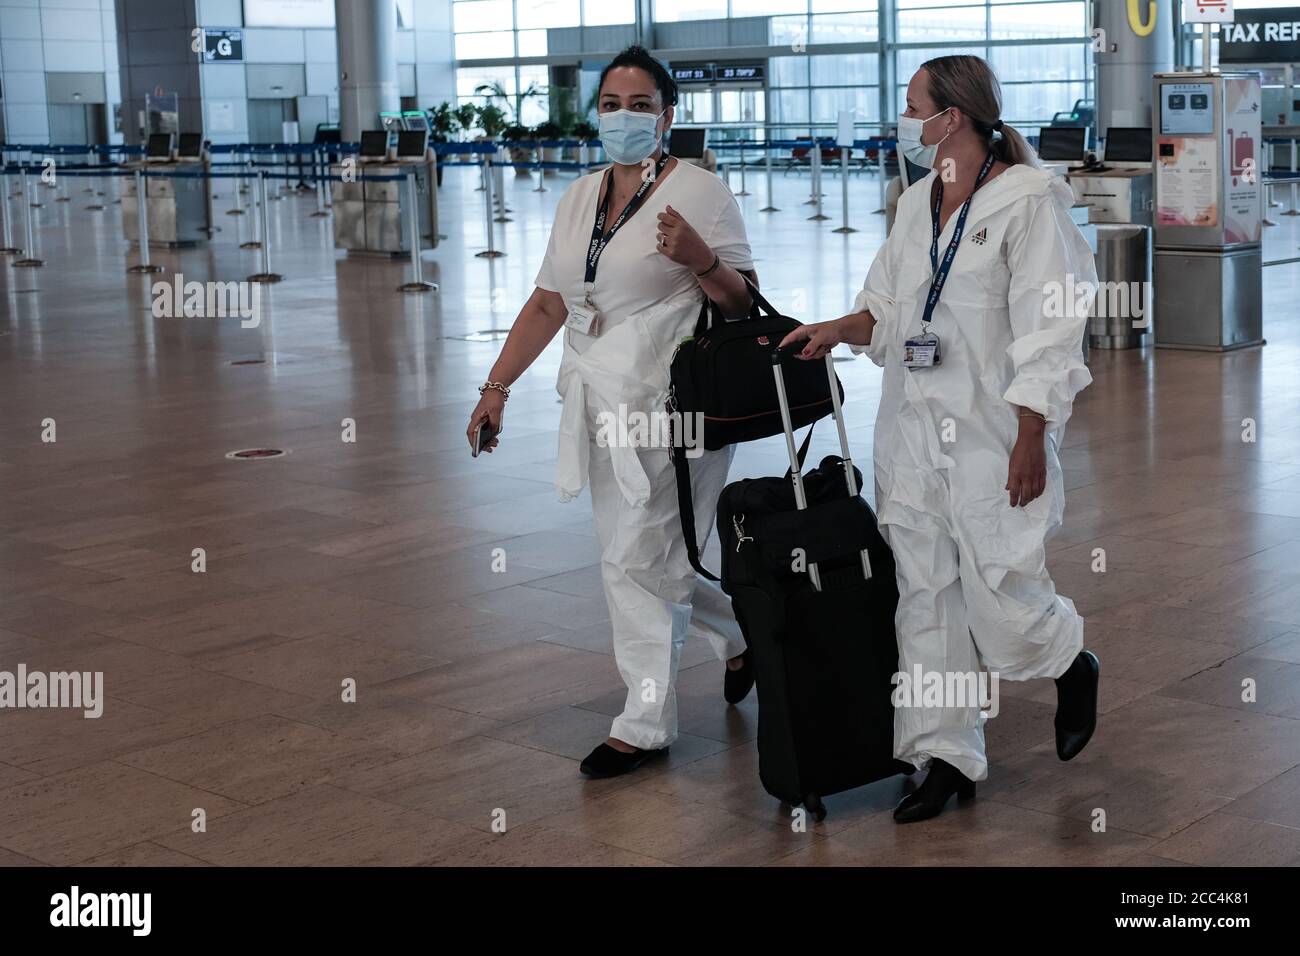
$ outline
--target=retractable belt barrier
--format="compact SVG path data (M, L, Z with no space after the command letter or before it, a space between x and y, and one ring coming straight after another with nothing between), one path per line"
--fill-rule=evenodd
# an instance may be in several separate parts
M299 189L316 189L316 218L330 215L326 192L330 182L405 181L414 200L413 173L371 173L361 164L345 173L331 172L329 165L359 156L358 143L255 144L237 143L208 146L209 161L204 166L124 169L117 162L146 154L143 145L93 144L0 145L7 195L9 175L18 174L23 178L22 193L26 200L25 228L31 232L31 209L41 205L31 200L28 173L44 174L53 159L56 176L133 177L140 183L149 178L237 179L231 216L242 216L241 194L249 192L245 180L256 179L251 205L257 207L251 241L239 243L242 249L261 249L261 270L249 280L272 282L280 278L270 267L270 241L267 231L267 202L283 197L267 195L267 180L297 181ZM562 139L526 139L522 140L429 144L441 167L471 167L479 170L484 194L486 249L475 255L492 260L505 254L496 248L494 224L510 222L500 175L505 167L539 173L536 191L545 191L544 173L559 170L588 171L608 164L592 161L600 140ZM857 231L850 226L848 183L851 150L878 151L874 166L880 173L881 213L884 208L886 153L896 147L895 139L874 136L854 141L851 147L839 146L832 137L723 141L710 146L716 153L737 153L739 163L722 163L725 178L733 165L740 165L740 196L748 195L745 177L755 153L762 153L767 202L760 212L779 212L773 202L773 153L791 151L785 171L808 166L813 177L809 204L814 206L813 222L831 218L822 213L823 151L839 152L843 219L836 233L848 234ZM421 277L418 243L412 243L412 281L400 288L420 292L431 286ZM157 270L149 261L146 214L141 220L145 238L136 271ZM577 160L546 159L544 150L577 149ZM4 205L5 249L12 248L7 197ZM29 235L25 249L29 260L36 260ZM1291 178L1264 180L1271 186ZM13 156L27 157L28 162L11 162ZM137 203L143 203L143 189L137 189ZM528 159L506 158L525 153ZM62 192L57 201L68 201Z

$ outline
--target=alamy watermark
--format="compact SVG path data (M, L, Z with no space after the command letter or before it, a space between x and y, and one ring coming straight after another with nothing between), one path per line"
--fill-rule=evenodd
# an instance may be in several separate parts
M1053 280L1044 284L1043 312L1045 318L1068 318L1089 317L1130 319L1134 329L1146 329L1150 323L1150 305L1153 300L1152 282L1146 281L1077 281L1072 274L1067 274L1064 282Z
M918 664L909 671L896 672L890 680L895 686L891 699L895 708L979 708L981 720L996 717L999 711L999 672L973 671L926 671Z
M616 411L602 411L597 414L596 444L601 447L658 449L681 448L688 459L699 458L704 453L703 439L704 417L702 413L686 413L662 411L647 412L628 409L625 404L620 404Z
M0 709L26 709L55 708L82 709L84 719L98 719L103 713L103 672L28 671L26 664L19 663L14 672L0 670Z
M240 317L242 328L257 328L261 321L261 287L259 283L244 281L218 282L185 281L183 274L177 273L172 278L155 281L151 288L152 299L151 310L155 318L211 318Z

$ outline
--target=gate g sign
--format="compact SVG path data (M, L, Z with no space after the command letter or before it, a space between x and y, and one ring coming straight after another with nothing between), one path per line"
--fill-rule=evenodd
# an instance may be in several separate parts
M1221 27L1219 60L1223 63L1279 63L1300 61L1300 7L1270 9L1237 10L1235 22Z
M204 59L209 62L216 61L242 61L242 30L236 29L204 28Z

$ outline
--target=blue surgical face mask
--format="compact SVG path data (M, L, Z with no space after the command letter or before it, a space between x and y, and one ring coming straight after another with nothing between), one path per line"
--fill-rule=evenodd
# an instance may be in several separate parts
M921 140L923 129L925 124L949 111L945 109L927 119L923 120L913 117L900 116L898 122L898 143L906 158L913 163L924 168L932 168L937 154L937 149L947 137L947 135L937 143L930 145L923 144Z
M657 128L659 120L663 114L653 115L624 110L599 113L598 120L599 136L603 149L613 162L623 165L638 165L653 154L658 147L660 138Z

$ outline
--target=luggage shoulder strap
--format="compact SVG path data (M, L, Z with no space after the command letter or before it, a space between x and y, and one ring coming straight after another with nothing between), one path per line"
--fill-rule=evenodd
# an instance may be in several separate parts
M711 581L719 582L720 578L702 565L696 531L696 522L689 466L689 461L684 450L672 443L672 456L675 472L680 519L690 564L697 573ZM809 428L798 452L798 460L801 468L807 455L816 423L814 422Z

